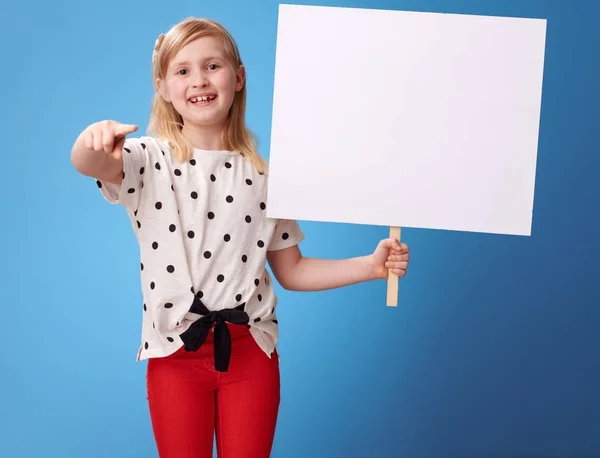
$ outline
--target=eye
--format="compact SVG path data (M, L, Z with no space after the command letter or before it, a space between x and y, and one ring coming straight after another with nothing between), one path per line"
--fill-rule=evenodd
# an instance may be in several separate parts
M210 68L208 69L215 70L219 67L218 66L217 64L210 64L208 67Z
M185 75L184 74L183 72L187 72L187 69L182 69L178 71L177 74L181 75Z

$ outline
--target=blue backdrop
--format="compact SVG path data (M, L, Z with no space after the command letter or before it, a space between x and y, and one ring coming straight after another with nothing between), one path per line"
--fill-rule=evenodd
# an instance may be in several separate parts
M412 229L401 232L413 255L408 278L401 279L398 308L385 307L386 282L379 281L318 293L287 292L278 287L281 336L282 403L273 457L296 458L378 457L437 458L600 457L600 279L598 230L600 202L598 122L600 118L599 3L593 0L419 0L341 0L318 3L322 5L548 18L546 62L532 237L521 237ZM0 333L0 457L16 458L147 458L156 456L146 403L144 363L135 363L141 324L138 247L124 210L103 201L93 181L79 175L70 165L70 149L78 133L90 123L108 118L147 127L151 93L150 58L156 36L186 16L207 16L222 22L236 37L248 70L248 124L259 136L263 154L268 157L278 3L274 1L221 0L217 1L116 1L4 2L0 16L3 67L0 76L5 111L2 116L2 226ZM300 245L305 256L343 258L371 253L380 239L388 236L388 228L301 222L307 240Z

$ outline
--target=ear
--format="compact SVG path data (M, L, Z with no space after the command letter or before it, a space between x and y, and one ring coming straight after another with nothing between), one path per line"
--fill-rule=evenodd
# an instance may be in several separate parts
M236 83L235 88L236 92L240 91L244 86L246 77L246 74L245 67L241 64L236 73Z
M156 82L157 91L165 101L170 102L170 100L165 82L161 79L157 79Z

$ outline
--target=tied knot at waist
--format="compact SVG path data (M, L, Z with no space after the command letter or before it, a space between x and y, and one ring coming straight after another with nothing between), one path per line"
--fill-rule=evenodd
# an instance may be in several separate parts
M185 351L197 351L205 342L211 329L214 324L214 354L215 368L217 371L224 372L228 370L231 354L231 336L228 328L226 322L234 324L249 324L249 316L244 310L245 303L231 309L225 309L217 311L210 311L196 295L193 304L189 311L203 316L192 324L187 330L180 335L185 347Z

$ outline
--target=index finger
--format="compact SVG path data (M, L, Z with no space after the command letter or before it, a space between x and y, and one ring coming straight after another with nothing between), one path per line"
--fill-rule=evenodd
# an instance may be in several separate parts
M125 124L119 124L115 130L115 134L118 135L126 135L133 132L137 131L138 127L137 125Z

